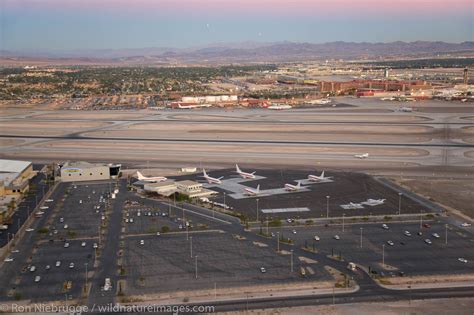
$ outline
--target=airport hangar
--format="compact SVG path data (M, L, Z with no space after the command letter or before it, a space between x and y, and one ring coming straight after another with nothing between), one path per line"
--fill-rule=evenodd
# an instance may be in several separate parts
M121 165L119 164L96 164L85 162L79 161L81 162L67 162L59 167L60 180L63 182L72 182L89 181L106 180L115 179L119 177Z

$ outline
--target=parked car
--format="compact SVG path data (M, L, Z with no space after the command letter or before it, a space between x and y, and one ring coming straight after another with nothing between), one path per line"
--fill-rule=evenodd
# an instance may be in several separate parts
M433 244L431 243L433 242L429 239L425 239L424 242L429 245Z

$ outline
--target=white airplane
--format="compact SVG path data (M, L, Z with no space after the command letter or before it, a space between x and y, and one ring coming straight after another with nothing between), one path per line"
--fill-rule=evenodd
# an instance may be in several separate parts
M289 183L285 184L284 188L288 191L296 191L300 189L301 187L301 183L299 180L297 185L287 184Z
M369 206L375 206L379 205L384 204L384 203L386 199L367 199L367 201L361 203Z
M369 157L369 153L366 153L362 154L357 154L353 156L360 159L364 159Z
M255 179L255 171L251 173L244 172L240 169L238 165L236 163L235 167L236 165L236 173L238 173L242 178L247 179Z
M245 194L247 195L254 196L258 195L260 192L260 185L258 185L256 189L250 188L248 187L243 190L245 190Z
M205 169L203 169L203 174L202 178L203 177L207 180L209 184L213 183L218 184L222 184L221 179L224 178L223 176L219 178L215 178L210 176L206 173Z
M168 179L165 177L160 176L156 177L147 177L143 176L143 174L138 171L137 172L137 176L139 181L148 182L158 182L165 181Z
M327 179L331 179L333 177L326 177L324 176L325 172L323 170L320 176L314 175L308 175L308 180L311 181L316 182L323 181Z

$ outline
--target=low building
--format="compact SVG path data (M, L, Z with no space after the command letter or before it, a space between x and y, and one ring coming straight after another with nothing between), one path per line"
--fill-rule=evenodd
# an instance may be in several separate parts
M143 190L147 192L154 192L160 195L165 196L170 196L176 192L177 190L177 186L175 182L173 181L168 180L168 181L153 183L145 183L143 186Z
M61 166L60 171L61 181L64 182L90 181L103 180L108 180L112 178L116 178L120 171L120 165L106 164L96 164L85 162L68 162Z
M33 170L32 163L28 161L6 160L0 158L0 196L13 195L20 195L29 189L29 180L36 174Z
M188 180L182 180L184 181L180 181L176 182L177 189L178 193L184 194L190 198L205 197L207 197L217 193L217 192L207 189L203 188L202 184L194 181Z
M17 202L21 199L22 195L29 189L29 180L36 175L31 162L27 161L8 160L0 159L0 224L8 223L14 211L15 211Z

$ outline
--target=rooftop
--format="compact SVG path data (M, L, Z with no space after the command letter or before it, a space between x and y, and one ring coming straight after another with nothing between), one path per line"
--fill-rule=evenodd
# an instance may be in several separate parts
M27 167L31 165L31 162L27 161L9 160L4 159L0 159L0 173L20 173L24 171Z

